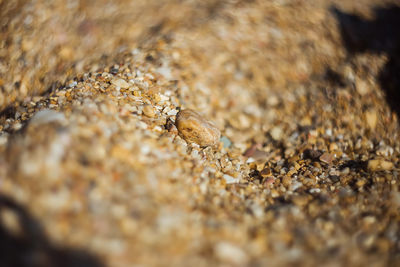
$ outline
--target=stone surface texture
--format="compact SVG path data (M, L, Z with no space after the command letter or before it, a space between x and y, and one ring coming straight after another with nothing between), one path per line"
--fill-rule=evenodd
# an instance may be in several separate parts
M189 109L186 109L179 112L176 117L176 126L180 135L188 142L192 142L196 143L202 147L213 146L217 145L220 140L220 132L216 126L202 117L201 115L194 111Z

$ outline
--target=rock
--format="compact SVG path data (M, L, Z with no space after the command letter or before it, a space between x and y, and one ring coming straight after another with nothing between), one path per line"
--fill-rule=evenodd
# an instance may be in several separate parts
M265 169L261 170L260 175L263 177L267 177L272 175L271 169L269 168L263 168Z
M375 129L378 120L378 116L376 111L374 110L370 110L365 113L365 118L368 125L371 129Z
M249 118L245 115L240 113L238 113L228 119L229 123L233 128L238 129L246 129L250 127L251 126L251 122Z
M276 126L277 127L272 128L270 132L271 136L275 141L279 141L282 137L282 133L283 133L282 129L280 127Z
M331 143L329 146L329 151L331 151L331 152L339 149L338 145L335 143Z
M363 80L359 78L359 79L356 80L356 89L358 93L362 96L367 95L365 94L369 93L369 87L366 81Z
M381 166L382 170L389 170L393 169L394 165L392 162L386 161L381 161Z
M178 135L178 131L173 121L169 118L168 117L165 127L165 129L169 131L168 132L173 134L174 135Z
M393 169L394 165L392 162L383 160L384 159L374 159L368 161L368 169L372 171L390 170Z
M288 176L284 176L282 179L282 184L287 188L289 188L292 182L292 178Z
M44 109L39 111L30 119L29 125L32 126L37 126L53 122L60 122L60 123L65 121L65 117L64 114L53 110L48 109Z
M154 108L150 105L146 105L143 107L143 111L144 115L150 118L154 118L156 114Z
M129 88L129 85L126 81L122 79L114 79L110 82L117 87L124 89Z
M256 144L254 144L244 152L244 156L247 157L252 157L256 151L262 147L262 145L258 143Z
M278 105L280 101L278 97L274 95L272 95L267 98L267 103L269 106L274 107Z
M222 136L220 140L223 144L224 148L229 148L232 144L232 143L227 137L223 136L223 138Z
M177 115L175 124L178 130L180 136L188 142L192 142L196 143L202 147L213 146L217 145L220 139L220 131L210 122L204 119L201 115L194 111L189 109L181 110Z
M226 242L219 242L215 247L215 254L218 258L220 261L230 263L230 264L241 265L245 264L248 260L248 257L244 251L240 248L233 244Z
M226 174L224 174L223 177L226 183L227 184L231 184L238 183L239 181L239 179L238 179Z
M333 158L334 157L330 154L328 153L323 153L319 158L321 162L323 162L329 164L329 165L332 164Z
M274 183L276 179L275 177L269 177L265 179L264 184L267 188L268 187L273 184L274 184Z
M318 150L310 149L306 149L303 154L304 156L304 158L306 158L314 160L320 159L319 158L322 154L322 152Z

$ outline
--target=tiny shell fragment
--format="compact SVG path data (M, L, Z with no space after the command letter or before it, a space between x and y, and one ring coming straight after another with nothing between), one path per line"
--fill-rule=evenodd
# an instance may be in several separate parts
M177 115L175 123L181 137L185 139L188 142L192 142L196 143L202 147L213 146L219 143L220 135L220 131L210 122L204 119L201 115L194 111L189 109L181 110Z

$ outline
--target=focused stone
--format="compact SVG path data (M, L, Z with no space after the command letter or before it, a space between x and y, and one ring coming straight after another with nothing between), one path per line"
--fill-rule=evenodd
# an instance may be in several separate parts
M201 115L194 111L189 109L181 110L177 115L175 124L178 130L180 136L188 142L192 142L196 143L202 147L210 146L214 146L219 143L220 137L220 132L213 124L202 117Z

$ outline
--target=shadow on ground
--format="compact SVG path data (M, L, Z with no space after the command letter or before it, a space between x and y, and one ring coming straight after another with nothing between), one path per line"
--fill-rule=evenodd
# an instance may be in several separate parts
M373 11L375 16L374 20L366 20L356 15L342 12L333 6L331 10L338 20L344 45L351 56L357 53L363 53L367 52L374 53L384 53L388 56L388 61L381 71L378 78L381 87L385 92L387 102L394 113L395 111L400 119L400 33L399 29L400 25L400 6L389 6L382 8L375 8Z
M103 267L103 264L95 257L87 252L81 250L68 248L63 248L55 246L46 236L40 224L29 213L25 208L6 196L0 194L0 267L51 267L55 266L62 267Z

